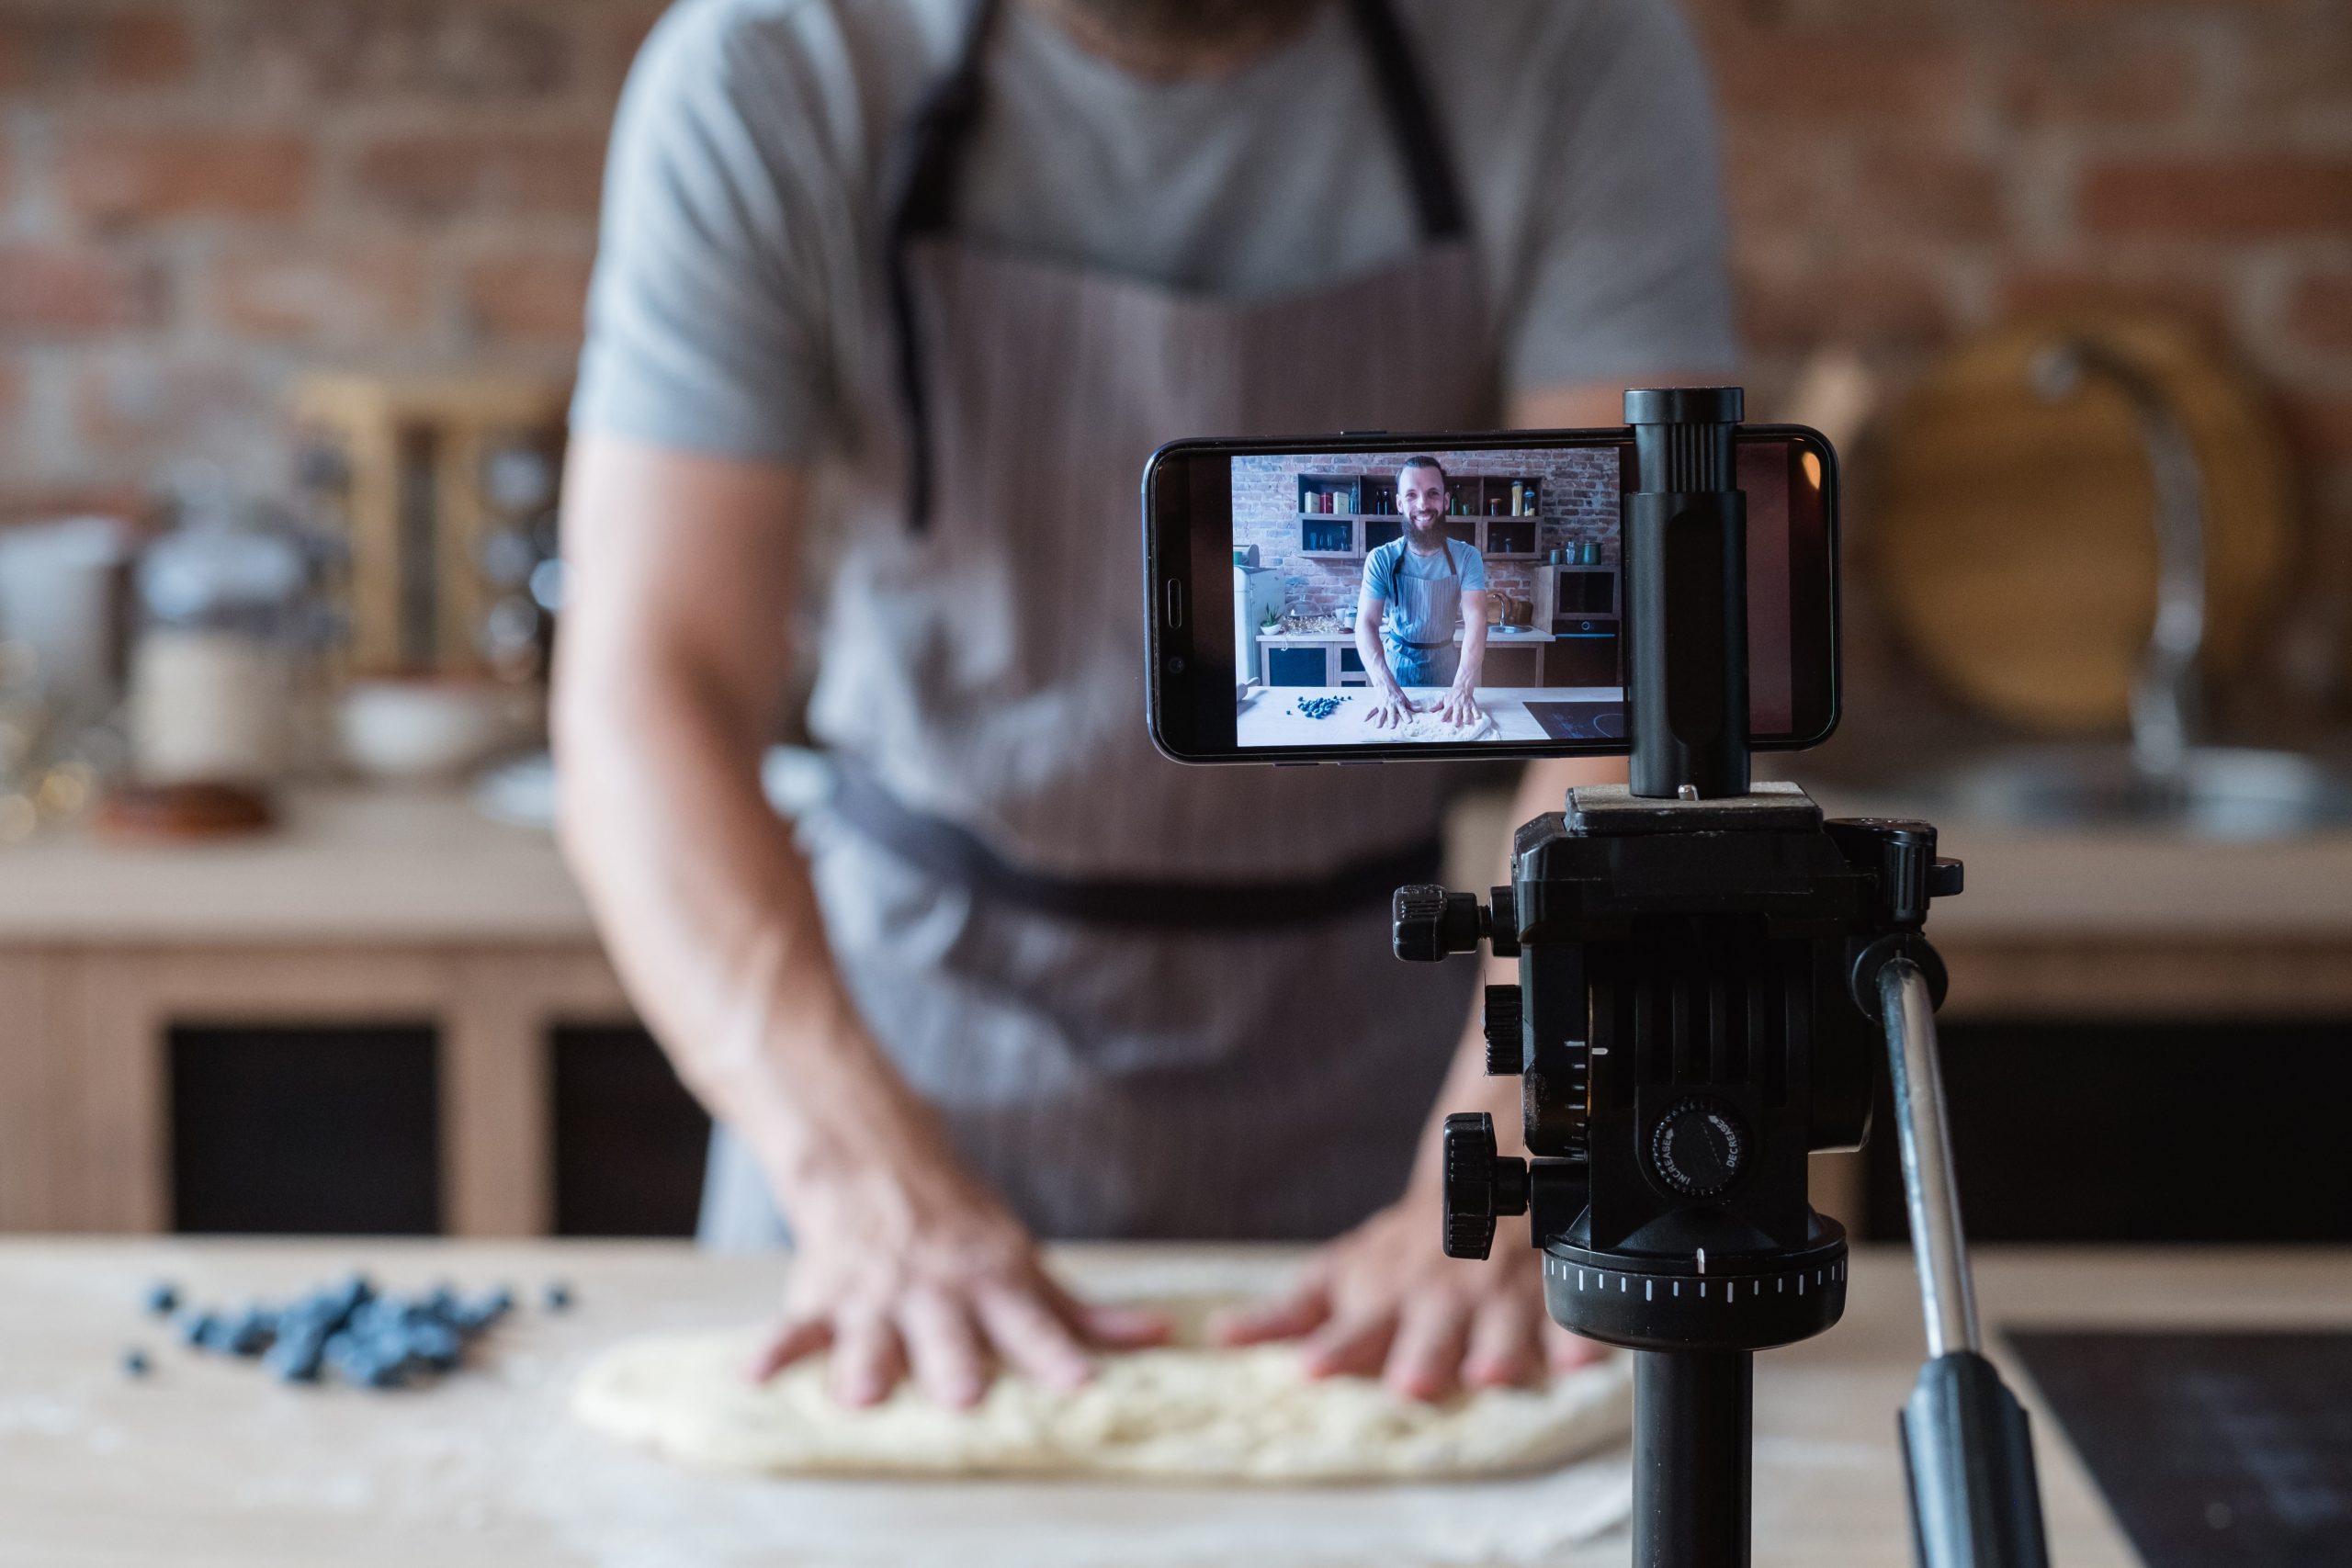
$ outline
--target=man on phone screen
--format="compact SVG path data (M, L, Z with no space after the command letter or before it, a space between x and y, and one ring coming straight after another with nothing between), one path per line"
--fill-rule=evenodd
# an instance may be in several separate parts
M1367 555L1354 634L1360 658L1382 698L1369 720L1376 728L1403 725L1419 707L1406 688L1444 688L1432 708L1449 725L1468 728L1480 717L1475 698L1487 643L1487 574L1482 555L1473 545L1450 537L1446 527L1448 479L1435 457L1415 456L1400 468L1396 487L1403 534Z

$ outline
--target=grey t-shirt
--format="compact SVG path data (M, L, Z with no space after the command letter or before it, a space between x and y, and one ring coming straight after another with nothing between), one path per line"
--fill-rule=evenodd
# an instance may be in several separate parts
M681 448L787 463L816 459L839 433L840 403L888 347L876 339L884 209L904 120L956 51L970 0L680 0L657 27L634 68L616 120L573 425ZM1669 0L1391 0L1418 52L1464 187L1510 388L1516 389L1729 368L1735 359L1713 118L1703 71L1685 22ZM967 151L956 225L963 236L1043 260L1236 300L1332 283L1384 265L1423 241L1358 34L1337 3L1282 50L1218 79L1148 82L1089 53L1018 2L1008 6L985 62L986 115Z

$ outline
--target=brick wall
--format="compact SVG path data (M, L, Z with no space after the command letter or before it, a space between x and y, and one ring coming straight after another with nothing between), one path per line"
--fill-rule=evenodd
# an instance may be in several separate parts
M201 452L266 483L286 472L278 411L288 379L306 367L428 371L485 367L566 375L575 352L611 104L659 0L0 0L0 516L134 502L173 460Z
M1362 580L1362 560L1333 560L1303 555L1298 479L1303 475L1344 479L1366 477L1392 483L1397 468L1394 457L1368 461L1363 454L1303 454L1235 458L1233 510L1235 544L1259 547L1261 564L1282 570L1290 607L1306 614L1329 614L1355 604ZM1453 479L1490 474L1539 480L1539 549L1597 540L1605 563L1617 560L1619 508L1618 464L1612 452L1554 451L1542 453L1436 453ZM1535 563L1489 559L1487 566L1491 585L1523 597L1533 594Z
M0 0L0 516L145 485L166 460L199 449L250 466L280 462L274 412L286 378L304 366L565 367L591 253L600 148L614 95L654 0ZM1742 310L1762 412L1812 349L1847 344L1897 378L1939 344L2015 308L2106 289L2185 307L2279 388L2330 527L2352 536L2352 0L1690 0L1718 73L1725 109Z

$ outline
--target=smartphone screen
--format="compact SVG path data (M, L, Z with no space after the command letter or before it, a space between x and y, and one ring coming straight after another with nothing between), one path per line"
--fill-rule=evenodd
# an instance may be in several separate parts
M1148 582L1152 595L1150 725L1160 749L1182 761L1366 761L1405 756L1602 754L1627 750L1622 496L1632 482L1628 434L1618 430L1176 443L1156 453L1145 475ZM1835 455L1823 436L1798 426L1747 426L1739 432L1736 473L1746 502L1751 745L1785 750L1818 744L1835 726L1838 702ZM1404 691L1405 705L1388 702L1383 671Z

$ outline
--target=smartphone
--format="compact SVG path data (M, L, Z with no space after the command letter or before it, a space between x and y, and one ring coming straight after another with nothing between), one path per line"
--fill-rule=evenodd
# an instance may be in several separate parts
M1631 434L1621 428L1479 434L1374 434L1172 442L1151 455L1143 477L1150 735L1164 754L1184 762L1330 762L1416 758L1622 754L1628 751L1621 495L1633 485ZM1839 699L1836 455L1825 436L1801 425L1751 425L1737 431L1736 482L1746 494L1751 746L1786 750L1818 745L1837 726ZM1475 655L1473 712L1438 711L1455 673ZM1410 709L1382 711L1384 688L1366 666L1365 644L1405 689ZM1484 652L1474 649L1469 611L1483 602Z

